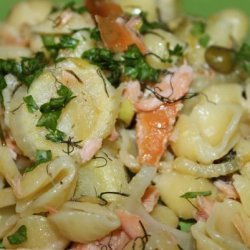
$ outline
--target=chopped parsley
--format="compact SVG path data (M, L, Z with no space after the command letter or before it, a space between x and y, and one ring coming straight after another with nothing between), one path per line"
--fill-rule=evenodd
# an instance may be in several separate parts
M110 51L110 50L103 48L93 48L86 51L82 54L82 58L87 60L96 65L102 70L106 71L108 79L113 86L118 86L122 72L121 63L120 61L114 59L115 54Z
M99 29L97 27L93 27L95 28L89 30L90 34L90 38L96 41L101 41L101 37Z
M150 66L146 61L145 57L140 51L136 45L132 45L128 47L129 48L125 52L122 57L122 61L124 69L124 75L129 77L133 80L137 79L142 82L156 82L158 79L160 74L160 70L155 69Z
M61 131L57 130L57 124L63 108L74 98L72 91L62 84L61 87L57 90L57 94L60 96L56 98L51 98L49 102L43 104L39 109L42 114L37 123L38 128L39 127L44 127L50 132L46 135L46 139L50 140L54 142L59 142L59 138L64 138L65 134Z
M142 22L142 24L139 30L141 34L145 34L152 31L152 30L157 29L162 29L166 30L167 28L166 24L162 22L156 22L158 21L150 22L147 20L147 13L143 12L141 12L140 15Z
M45 163L52 160L52 155L51 150L37 150L36 153L36 163L38 164Z
M17 79L28 87L30 87L30 86L34 80L36 78L41 74L47 62L44 53L40 52L37 52L34 57L28 58L27 57L23 57L20 62L17 61L13 59L0 59L0 103L3 104L3 99L2 92L7 86L4 76L7 74L12 74L17 77Z
M53 130L52 129L48 129L49 133L46 135L46 139L51 141L54 142L58 143L59 142L63 142L63 140L64 140L66 136L65 133L57 129Z
M205 48L207 47L210 40L210 39L209 35L205 33L206 31L206 24L203 22L199 21L195 21L194 23L193 21L193 25L191 30L191 34L199 39L198 40L198 41L201 46Z
M190 232L190 230L191 226L195 224L197 222L193 219L187 219L189 220L180 219L179 224L179 226L178 226L181 231L186 232Z
M2 92L7 86L7 84L3 75L0 75L0 104L3 104L3 97Z
M39 110L39 108L34 99L31 95L24 97L23 99L26 104L27 108L30 113L34 113L35 111Z
M56 59L58 55L60 49L70 49L74 50L78 45L79 44L79 40L72 37L73 36L67 35L63 35L60 37L59 38L54 36L55 35L45 35L41 37L43 38L42 39L44 47L46 48L54 60L55 59ZM57 40L58 38L58 42Z
M197 198L199 196L209 196L213 193L210 191L203 191L199 192L187 192L179 197L183 198L190 199L194 198Z
M0 249L5 249L5 248L2 241L0 241Z
M25 225L23 225L19 227L17 231L13 234L8 236L7 238L10 244L13 245L17 245L22 243L26 241L27 241L27 229Z
M67 9L71 9L71 10L80 14L87 12L87 8L84 6L76 6L76 2L75 1L71 1L67 3L63 6L62 10L63 8L63 10Z
M44 53L40 52L39 52L37 53L36 53L35 57L31 58L22 58L21 63L21 72L17 79L19 79L28 87L30 87L31 84L34 80L36 78L41 74L47 62L46 61Z
M38 150L37 149L35 158L35 162L32 166L25 168L24 172L26 172L24 173L30 172L34 169L39 165L43 163L45 163L52 160L52 154L51 150Z
M250 74L250 42L246 43L243 43L239 50L236 53L236 59L239 65L246 73Z
M76 2L75 1L71 1L67 3L63 6L61 8L57 6L53 6L51 13L52 13L62 10L71 9L71 10L80 14L87 12L87 8L84 6L76 6Z
M155 69L150 66L147 62L145 56L139 50L136 45L131 45L122 55L121 53L120 59L116 59L116 55L109 50L104 48L93 48L88 50L83 53L82 58L89 60L92 63L96 65L105 72L107 78L113 86L117 87L119 85L122 74L123 75L132 79L133 80L137 79L143 82L156 82L158 79L160 74L160 70Z

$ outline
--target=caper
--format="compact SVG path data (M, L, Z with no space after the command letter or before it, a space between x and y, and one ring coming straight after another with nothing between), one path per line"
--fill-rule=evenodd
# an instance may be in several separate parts
M236 65L236 56L235 51L232 50L227 48L216 46L212 46L208 48L207 49L205 53L205 59L209 66L217 72L224 74L228 74L232 72L234 69Z

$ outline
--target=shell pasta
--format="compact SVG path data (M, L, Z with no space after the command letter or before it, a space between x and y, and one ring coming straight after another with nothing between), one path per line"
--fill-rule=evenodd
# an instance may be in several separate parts
M82 3L71 2L56 4L49 0L22 0L13 6L5 20L0 23L0 249L47 250L95 250L99 249L126 250L144 249L149 250L241 250L250 248L250 66L250 44L246 41L249 30L249 17L242 11L235 9L226 9L205 18L193 16L184 12L180 0L86 0Z

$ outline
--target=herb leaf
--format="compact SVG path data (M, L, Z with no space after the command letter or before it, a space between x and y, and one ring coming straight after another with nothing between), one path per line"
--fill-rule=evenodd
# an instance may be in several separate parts
M39 108L34 99L31 95L24 97L23 99L26 104L27 108L30 113L33 113L39 109Z
M204 22L200 21L196 21L192 23L194 24L193 25L191 30L191 34L199 39L198 40L198 41L201 46L205 48L207 47L210 40L210 36L204 32L206 32L206 24Z
M110 50L103 48L93 48L86 51L82 54L82 58L88 60L92 63L96 65L101 69L107 71L108 75L107 77L110 82L114 87L118 86L119 82L122 72L121 66L119 61L114 59L114 52L113 54Z
M155 69L150 66L146 61L145 56L141 54L141 53L136 45L130 45L125 53L124 52L123 58L124 72L125 76L131 77L132 80L137 79L143 82L156 82L158 79L160 74L160 70Z
M7 86L5 79L3 75L0 75L0 104L3 104L3 97L2 92Z
M7 237L8 240L11 245L17 245L22 243L26 241L27 241L27 229L25 225L23 225L19 227L17 231L13 234Z
M30 172L34 169L39 165L43 163L45 163L52 160L52 154L51 150L37 150L36 153L36 158L35 156L36 161L35 162L32 166L25 168L24 172L26 172L24 173Z
M12 59L6 59L8 60L0 59L0 104L3 104L3 98L2 93L3 89L7 87L6 80L5 82L4 76L9 73L12 74L17 77L17 79L23 83L29 88L31 84L34 80L36 78L41 74L46 64L45 54L41 52L37 52L34 57L28 58L25 57L21 59L21 62L18 62Z
M57 94L61 97L55 98L51 98L49 102L45 103L40 107L40 111L42 115L38 121L36 126L40 127L44 127L50 131L50 130L55 131L56 129L58 120L61 114L62 109L74 98L72 91L62 84L61 87L58 89ZM50 133L45 137L47 138L51 138Z
M65 133L59 130L58 129L54 130L49 129L49 133L46 135L46 139L51 141L54 142L59 143L57 142L62 142L66 136Z
M165 23L154 21L156 22L149 22L147 19L147 13L143 12L142 13L141 11L140 16L142 20L142 24L139 31L140 31L141 34L144 34L149 32L153 30L154 29L162 29L166 30L167 28L166 24Z
M236 52L236 59L238 63L243 69L246 72L250 74L250 43L243 43L239 50L239 51Z
M62 10L63 8L63 10L67 9L71 9L71 10L80 14L85 13L83 12L87 12L87 8L84 6L82 6L76 7L76 3L75 1L71 1L67 3L63 6Z
M37 150L36 153L36 164L46 163L47 162L52 160L52 154L51 150Z
M213 193L210 191L202 191L200 192L187 192L180 196L182 198L190 199L195 198L197 198L197 196L209 196Z
M55 130L57 126L57 122L61 114L61 113L60 109L59 111L52 111L44 113L42 115L38 121L36 126L41 127L45 127L47 129Z
M181 231L186 232L190 232L190 230L191 226L195 224L197 222L193 219L191 219L185 220L181 219L179 222L179 227Z
M79 44L79 40L74 38L71 36L67 35L63 35L60 37L58 42L56 42L56 37L53 35L46 35L42 36L42 41L44 45L44 46L49 52L54 59L56 59L58 55L60 49L70 49L74 50L77 46Z

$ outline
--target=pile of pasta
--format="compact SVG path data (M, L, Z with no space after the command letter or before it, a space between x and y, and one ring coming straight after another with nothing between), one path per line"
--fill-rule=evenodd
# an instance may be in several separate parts
M7 249L83 250L90 249L121 249L201 250L212 249L241 250L250 248L250 77L250 46L245 42L249 27L249 19L243 12L236 9L227 9L204 18L190 16L183 11L178 0L102 0L86 0L84 4L78 5L72 2L57 7L48 0L27 0L16 3L0 27L0 248Z

